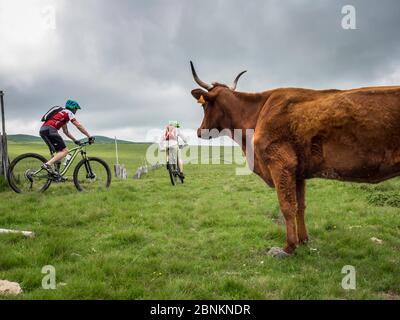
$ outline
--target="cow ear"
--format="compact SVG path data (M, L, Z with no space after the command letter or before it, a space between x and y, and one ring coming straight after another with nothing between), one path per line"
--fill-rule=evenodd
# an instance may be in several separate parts
M200 103L203 104L207 101L211 101L215 100L216 95L210 92L205 91L201 89L195 89L191 91L192 96Z

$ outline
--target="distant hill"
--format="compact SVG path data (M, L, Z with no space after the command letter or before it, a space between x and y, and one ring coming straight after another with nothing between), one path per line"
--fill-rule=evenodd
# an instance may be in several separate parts
M31 135L20 134L17 134L13 135L8 135L7 137L9 142L18 143L42 143L43 141L40 137ZM114 139L104 136L95 136L96 140L96 144L97 143L103 144L114 143ZM136 142L125 141L127 140L121 140L117 139L118 144L131 144Z
M96 142L97 143L114 143L116 139L112 138L104 136L95 136ZM122 140L117 139L117 142L120 144L127 144L136 143L130 141Z
M18 143L25 142L25 143L30 142L28 143L37 142L41 142L43 141L40 137L31 135L19 134L15 134L17 135L7 135L7 138L8 142L14 142Z

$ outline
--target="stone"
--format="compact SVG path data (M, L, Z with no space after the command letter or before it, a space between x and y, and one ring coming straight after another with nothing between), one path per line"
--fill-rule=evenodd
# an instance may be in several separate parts
M19 284L15 282L11 282L6 280L0 280L0 294L10 294L17 295L23 292Z
M273 247L268 251L268 255L271 256L278 258L286 258L291 256L291 255L285 252L282 248L278 247Z

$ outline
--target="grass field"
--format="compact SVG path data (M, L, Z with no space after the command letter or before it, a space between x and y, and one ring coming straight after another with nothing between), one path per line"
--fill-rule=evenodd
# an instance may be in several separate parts
M235 165L186 165L187 182L183 185L171 187L165 168L152 172L140 181L131 179L135 168L141 165L147 145L120 145L121 162L126 164L130 178L126 181L114 180L108 192L93 194L77 193L72 184L52 185L45 194L17 195L0 185L0 228L12 228L36 231L37 237L32 240L13 235L0 235L0 278L21 283L24 293L17 298L28 299L362 299L398 299L400 295L400 180L396 179L377 185L361 185L324 180L308 180L306 217L311 239L310 245L299 248L295 256L281 261L266 255L268 248L284 244L285 229L281 219L275 191L269 188L255 175L235 176ZM345 290L341 287L342 269L346 265L355 266L357 274L357 290ZM41 270L46 264L56 267L57 290L43 290L41 284L43 275ZM12 155L33 151L46 155L46 147L36 144L11 144L9 148ZM94 145L89 153L103 158L113 165L113 145ZM383 240L382 244L372 241L371 236Z

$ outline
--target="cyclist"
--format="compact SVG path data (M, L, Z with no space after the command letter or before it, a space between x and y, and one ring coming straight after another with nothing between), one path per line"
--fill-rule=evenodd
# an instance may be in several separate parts
M171 157L172 153L176 153L180 152L179 144L179 143L178 139L181 138L185 144L184 146L188 145L187 144L187 140L186 136L184 136L180 130L180 123L177 121L169 121L169 124L165 127L164 132L161 138L161 140L162 144L166 143L167 144L166 148L167 148L168 155L170 159L174 157ZM181 173L181 177L184 178L183 167L183 163L182 158L180 153L179 154L179 163L178 163Z
M48 120L44 122L40 130L40 135L48 146L53 157L41 167L50 173L55 174L51 166L55 163L57 163L68 154L69 150L68 150L64 141L58 132L58 130L62 128L65 135L71 139L75 144L79 145L82 143L74 137L69 131L67 125L69 121L76 126L77 129L89 138L89 143L94 143L95 138L90 135L83 125L76 120L75 115L78 109L82 109L81 108L77 101L69 100L65 103L65 108L60 108L60 111L55 112L55 114L51 115Z

